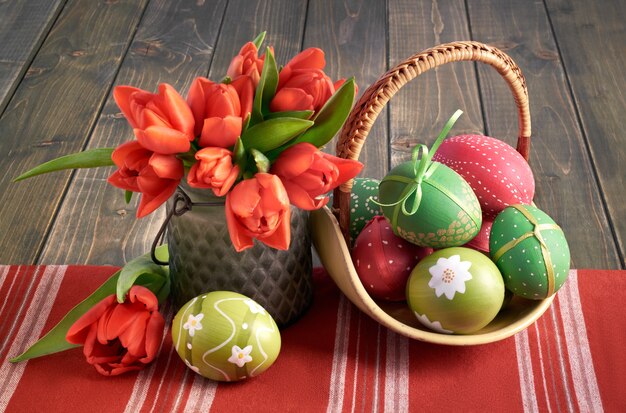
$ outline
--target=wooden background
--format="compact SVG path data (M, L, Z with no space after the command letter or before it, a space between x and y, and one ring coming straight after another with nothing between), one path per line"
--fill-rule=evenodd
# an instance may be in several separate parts
M132 139L132 131L111 98L112 87L123 83L155 91L159 82L169 82L185 96L192 80L200 75L221 79L239 47L265 29L281 64L304 48L315 45L326 51L327 71L333 78L356 76L361 92L389 68L413 54L440 43L471 39L495 45L508 53L523 70L529 87L533 128L531 163L537 183L536 203L565 228L575 268L626 268L626 138L621 132L626 105L624 87L626 83L626 1L549 0L541 1L489 0L455 0L439 1L379 0L343 1L321 0L196 0L190 1L142 0L0 0L0 264L56 263L120 264L147 251L164 215L162 210L138 221L134 216L136 204L125 205L123 192L105 183L112 168L56 173L13 184L11 180L25 170L50 159L88 148L111 147ZM410 148L419 142L429 143L457 107L466 111L454 131L482 132L514 144L517 126L513 100L505 84L491 68L471 63L456 63L422 75L395 96L370 135L361 159L367 166L361 176L381 178L390 167L410 156Z

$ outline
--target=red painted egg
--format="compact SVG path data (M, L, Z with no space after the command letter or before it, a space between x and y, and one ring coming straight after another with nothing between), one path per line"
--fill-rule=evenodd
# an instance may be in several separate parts
M432 253L434 249L417 246L395 235L390 226L383 216L375 216L363 229L355 242L352 252L352 260L359 276L365 288L372 297L393 301L400 301L405 299L406 284L411 272L419 260Z
M483 215L482 223L481 228L478 234L470 241L466 244L464 246L484 253L489 254L489 238L491 230L493 223L493 218L487 215Z
M479 135L460 135L444 140L433 157L433 160L443 163L465 178L474 191L480 202L483 212L493 216L511 204L530 204L534 196L535 186L533 174L526 160L512 147L506 143L491 137Z

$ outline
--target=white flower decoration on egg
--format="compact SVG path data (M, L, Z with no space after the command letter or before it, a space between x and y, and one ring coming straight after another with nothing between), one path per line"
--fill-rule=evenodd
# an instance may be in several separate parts
M429 328L433 330L441 333L450 334L455 333L451 330L444 329L439 321L433 321L431 322L428 318L426 314L422 315L421 315L416 312L414 312L414 313L420 322L420 323Z
M250 311L254 314L265 314L265 312L264 308L257 303L250 299L248 299L243 302L250 308Z
M191 337L195 336L195 332L196 330L200 330L202 329L202 325L201 320L204 318L204 314L201 313L197 315L190 314L187 321L183 325L183 329L188 330Z
M252 345L248 345L242 349L239 346L235 345L232 348L232 355L228 359L229 362L235 364L239 367L243 367L246 363L252 361L250 354L252 350Z
M449 258L439 258L436 264L428 269L432 277L427 285L435 290L436 297L439 297L444 293L447 299L452 300L457 292L462 294L465 293L465 282L472 279L472 275L468 271L472 264L468 261L460 261L460 255L454 255Z

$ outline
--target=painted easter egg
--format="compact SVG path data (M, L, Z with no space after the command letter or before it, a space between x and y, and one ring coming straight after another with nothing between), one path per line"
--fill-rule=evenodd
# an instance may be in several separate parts
M476 332L490 323L502 307L505 291L503 280L499 270L489 258L480 252L464 247L440 249L419 262L411 274L407 286L407 303L421 324L437 332L451 334L467 334Z
M420 179L416 179L419 169L413 162L405 162L392 169L379 184L379 198L381 203L388 206L382 206L384 215L391 224L395 234L417 245L435 248L442 248L463 245L476 236L481 226L482 219L480 205L476 196L469 185L460 175L441 163L432 162Z
M374 216L382 214L381 207L372 201L378 201L378 188L380 181L372 178L354 178L353 185L350 197L350 232L351 240L354 242L364 227ZM332 193L328 204L332 206Z
M506 143L491 137L479 135L461 135L446 139L439 147L432 159L448 166L465 178L479 199L483 212L494 216L510 204L531 204L535 190L535 183L532 171L524 158L512 147Z
M194 298L181 307L173 320L172 329L172 341L180 357L191 370L207 378L219 381L237 381L259 375L273 364L279 354L281 345L281 337L276 323L263 307L251 299L243 295L228 291L214 291Z
M570 251L564 233L551 217L534 206L526 205L512 205L503 210L494 220L490 236L490 255L502 273L506 287L516 295L530 299L541 299L551 296L563 285L569 273L570 265Z
M487 215L483 214L482 219L482 224L480 229L477 235L464 246L484 253L489 255L489 238L493 222L493 218Z
M413 244L395 235L386 219L381 216L376 216L366 225L357 238L352 251L352 259L356 270L365 288L372 297L393 301L400 301L405 299L406 284L411 272L419 260L433 252L432 248L422 247Z

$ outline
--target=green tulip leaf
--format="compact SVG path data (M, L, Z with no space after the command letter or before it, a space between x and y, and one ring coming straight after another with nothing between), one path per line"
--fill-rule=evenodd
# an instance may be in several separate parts
M251 124L254 125L263 121L265 114L269 113L269 104L271 100L275 95L278 82L278 72L273 54L270 48L266 48L265 59L262 72L255 93L255 97L253 103Z
M264 119L271 119L287 117L293 118L304 119L309 119L313 115L314 111L308 110L303 111L290 111L276 112L272 112L266 115Z
M251 113L249 113L243 121L242 126L242 132L240 133L244 134L246 132L250 125L251 119Z
M13 180L13 182L20 181L35 176L46 173L63 170L81 168L88 168L104 166L112 166L114 164L111 158L114 148L98 148L77 153L66 155L52 160L42 164L22 174Z
M263 153L279 147L283 145L302 133L314 125L313 121L294 118L279 118L277 119L270 119L255 125L248 129L241 139L245 148L250 149L254 148Z
M145 276L141 284L157 295L169 278L169 267L163 266L153 263L149 253L132 260L125 265L122 269L117 284L116 293L118 302L123 303L131 287L137 284L137 279L141 276ZM169 257L167 251L167 245L162 245L156 248L156 255L159 260L167 262Z
M66 316L43 337L40 339L22 354L10 360L12 362L18 362L38 357L55 353L80 346L66 342L66 335L72 325L84 314L96 304L105 298L115 293L116 286L121 269L113 274L110 278L88 297L68 312Z
M354 78L350 78L335 92L316 115L314 119L315 125L308 130L292 142L291 141L289 147L297 143L306 142L310 143L319 148L327 144L341 128L346 120L352 108L355 95L355 83Z
M264 32L259 33L253 41L252 39L252 43L256 46L257 50L260 49L261 46L266 36L266 31L262 31Z
M257 150L253 148L250 152L255 162L256 166L258 172L266 173L269 171L270 167L270 162L269 160L264 154Z
M126 204L129 204L131 202L133 194L133 191L127 190L125 192L125 200Z

